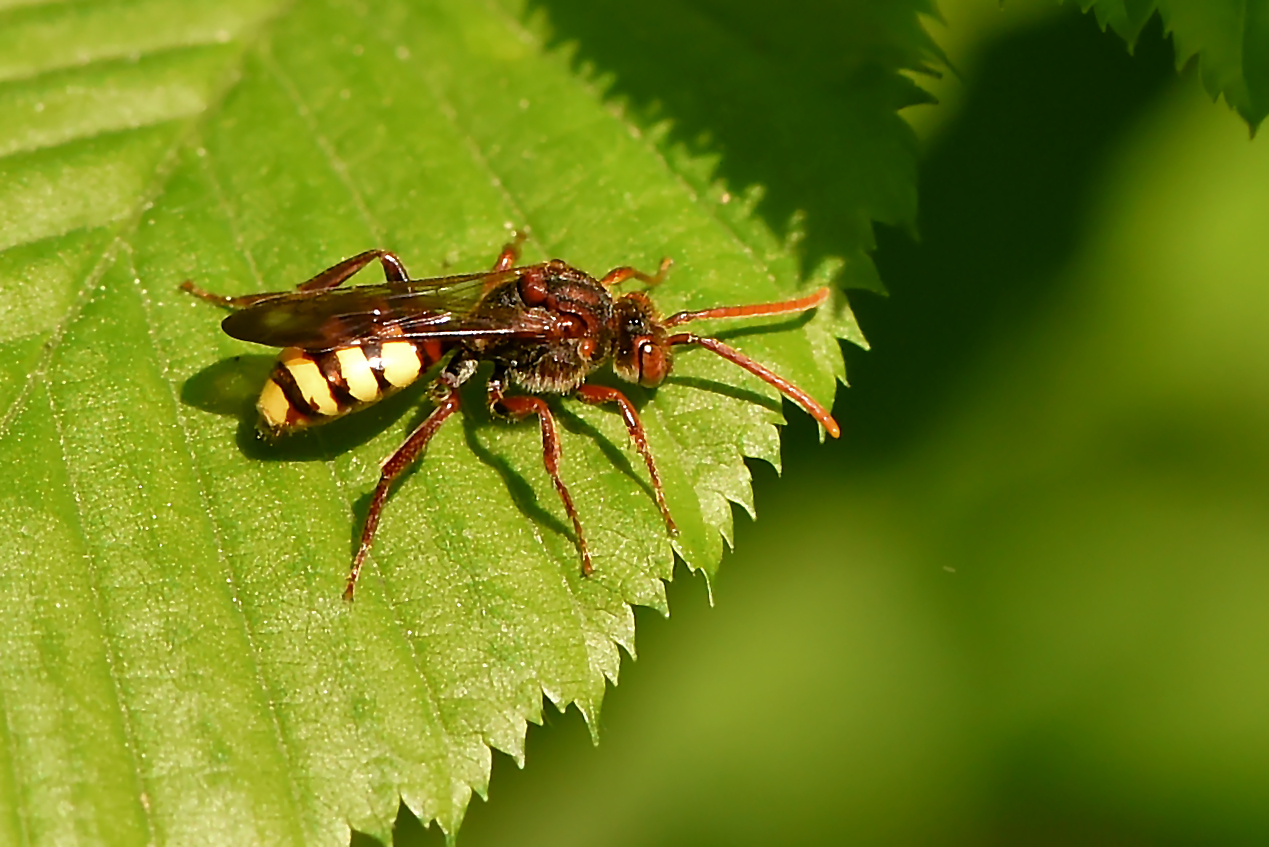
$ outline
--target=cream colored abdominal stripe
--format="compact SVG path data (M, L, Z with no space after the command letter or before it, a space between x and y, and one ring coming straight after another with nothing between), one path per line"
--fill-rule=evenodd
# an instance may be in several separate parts
M278 432L302 428L326 418L337 417L363 405L374 402L415 381L422 374L423 364L419 352L412 342L400 340L381 343L378 355L366 355L366 348L353 346L315 354L291 346L280 352L273 374L263 387L257 406L262 422L269 431ZM294 384L290 392L284 386L288 383Z

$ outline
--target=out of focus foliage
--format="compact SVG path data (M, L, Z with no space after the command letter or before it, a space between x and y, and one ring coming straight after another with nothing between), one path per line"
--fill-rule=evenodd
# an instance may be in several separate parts
M1112 29L1134 45L1145 26L1157 13L1174 44L1176 64L1182 68L1196 58L1203 85L1213 98L1222 96L1255 130L1269 112L1269 4L1246 0L1076 0L1082 9L1093 9L1102 26Z

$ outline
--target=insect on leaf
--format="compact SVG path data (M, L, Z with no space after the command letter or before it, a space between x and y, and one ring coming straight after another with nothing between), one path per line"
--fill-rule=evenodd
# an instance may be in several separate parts
M566 479L592 542L596 573L583 579L571 527L544 469L538 427L490 422L477 385L390 499L354 605L340 599L349 559L381 462L428 411L422 383L349 418L270 446L255 437L253 403L276 352L223 335L220 311L177 290L185 279L224 295L286 290L343 258L377 246L398 252L416 277L487 269L511 226L530 228L526 262L557 256L596 275L624 263L651 270L668 254L677 264L653 296L665 312L793 298L830 281L875 288L870 221L911 222L915 200L912 136L895 111L922 95L900 72L936 58L916 19L926 3L817 9L809 3L771 29L749 7L714 4L375 2L228 0L35 3L0 1L0 543L0 717L0 842L347 844L350 826L386 841L400 802L453 833L473 791L486 791L492 746L522 760L526 722L540 720L544 697L594 718L623 651L634 653L632 603L661 608L676 558L713 575L730 532L733 503L751 509L746 456L777 462L781 401L769 385L702 349L684 349L662 387L627 391L640 409L681 534L668 538L640 459L614 411L556 397ZM830 405L842 368L839 339L863 341L839 293L811 315L702 325Z

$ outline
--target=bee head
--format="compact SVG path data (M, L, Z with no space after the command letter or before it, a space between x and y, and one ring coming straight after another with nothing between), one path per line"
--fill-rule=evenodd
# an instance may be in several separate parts
M654 387L660 384L670 372L672 365L672 356L665 329L655 308L642 292L635 292L622 296L614 305L615 329L613 367L620 379L647 387Z

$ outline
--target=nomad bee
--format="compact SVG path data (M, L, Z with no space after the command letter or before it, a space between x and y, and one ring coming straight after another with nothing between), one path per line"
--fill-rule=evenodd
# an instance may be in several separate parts
M648 470L655 498L671 535L678 532L665 500L661 479L634 404L618 389L585 382L589 375L609 360L620 379L647 387L657 387L671 371L673 347L702 346L760 377L803 408L835 438L841 430L828 411L798 387L719 340L671 330L694 320L784 315L819 307L829 295L827 287L803 298L784 302L680 312L663 319L644 292L615 296L611 288L632 278L655 286L672 263L666 258L655 275L620 266L598 280L560 260L515 267L523 234L503 249L491 271L420 280L410 279L401 261L389 251L370 250L333 265L292 291L228 297L207 292L186 281L181 288L201 298L236 311L223 321L223 330L233 338L283 348L259 397L260 429L271 438L327 422L375 402L407 386L435 366L441 366L430 391L435 408L383 464L343 595L351 600L358 574L368 553L392 482L418 457L443 423L461 407L459 389L486 360L494 365L485 395L492 415L514 421L536 415L541 429L545 465L572 523L584 574L592 573L592 561L576 506L560 473L561 450L555 420L542 394L570 394L589 404L615 404ZM340 285L376 259L385 271L385 283L345 288ZM513 385L524 393L507 393Z

